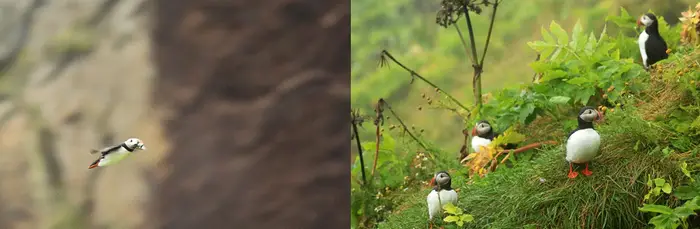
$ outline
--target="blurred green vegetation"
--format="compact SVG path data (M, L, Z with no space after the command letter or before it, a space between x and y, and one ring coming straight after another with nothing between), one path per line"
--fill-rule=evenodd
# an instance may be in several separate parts
M411 82L410 74L395 65L388 68L378 68L379 54L382 49L388 50L400 61L454 96L464 104L473 105L471 83L473 71L471 64L458 35L453 27L443 28L435 23L436 13L439 7L439 1L402 0L380 1L354 0L351 6L352 84L352 107L361 109L367 115L373 114L372 105L380 98L386 98L406 123L425 130L421 137L428 139L456 156L463 139L461 130L468 127L462 118L449 111L423 108L425 103L420 94L432 92L432 88L419 81ZM547 27L551 21L557 21L566 31L570 31L577 20L588 31L602 31L607 15L619 15L620 6L626 8L631 16L635 17L650 10L663 17L671 24L677 23L681 12L694 2L689 0L674 1L654 0L614 0L592 1L554 0L536 0L532 1L505 1L499 6L494 29L482 76L483 89L486 94L496 89L517 87L531 81L534 73L529 64L535 60L537 54L528 46L526 42L541 39L541 27ZM481 49L485 41L490 9L486 9L481 14L472 17L477 47ZM373 125L367 125L368 128L360 128L360 135L363 140L374 140ZM467 29L463 19L458 24L465 37Z

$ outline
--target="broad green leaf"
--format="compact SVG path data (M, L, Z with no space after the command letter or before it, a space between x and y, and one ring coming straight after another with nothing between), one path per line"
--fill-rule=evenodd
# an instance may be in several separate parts
M562 70L555 70L553 71L549 71L544 73L542 78L540 82L546 82L555 79L567 77L568 73Z
M457 221L456 224L460 227L462 227L464 224L464 222L462 221Z
M661 187L656 187L652 189L653 194L657 196L660 195L661 191Z
M649 223L655 226L655 228L662 229L676 229L677 227L678 226L673 226L674 222L676 219L675 217L669 214L661 214L663 215L658 215L650 219Z
M678 187L674 190L674 191L673 195L682 200L688 200L700 195L700 194L696 188L692 186L683 185Z
M673 214L673 209L670 208L666 206L661 205L649 204L644 204L643 207L639 208L640 211L645 212L649 212L665 214Z
M671 193L672 189L671 185L667 183L663 185L662 190L664 193L669 194Z
M673 214L677 217L684 219L691 215L695 215L695 211L685 206L680 206L673 209Z
M571 98L570 97L562 96L554 96L549 99L549 102L556 104L565 104L569 102Z
M507 144L512 143L519 143L525 140L526 136L515 131L514 127L511 126L505 131L500 135L495 138L494 139L489 145L492 147L499 145Z
M460 215L460 220L466 222L472 222L474 219L475 218L471 215L469 214L465 214L461 216Z
M558 44L563 45L567 45L569 41L568 35L566 31L558 24L554 21L553 20L550 24L550 32L556 37L557 41Z
M446 217L442 220L445 222L455 222L459 221L459 217L457 216L451 215Z
M607 22L604 26L604 27L600 35L597 43L599 43L603 42L603 40L607 38Z
M583 85L583 84L591 82L591 80L587 78L583 77L577 77L570 79L566 81L569 84L571 84L579 86Z

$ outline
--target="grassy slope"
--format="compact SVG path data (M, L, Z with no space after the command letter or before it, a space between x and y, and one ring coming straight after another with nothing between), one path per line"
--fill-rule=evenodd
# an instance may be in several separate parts
M521 228L525 225L537 225L531 228L644 228L650 216L641 214L638 210L647 191L646 185L647 175L669 179L676 184L683 178L677 164L678 154L664 156L658 149L668 136L675 134L658 124L666 121L669 112L683 104L683 93L675 80L680 69L686 69L686 75L698 75L697 65L692 65L700 56L700 52L696 51L692 54L675 56L661 64L661 71L653 72L648 88L642 96L627 103L624 110L618 109L607 114L606 121L596 127L603 139L600 154L590 167L594 174L590 177L580 176L572 181L566 177L568 166L564 159L564 148L562 144L535 151L533 160L518 163L513 169L500 169L484 178L468 184L462 170L453 172L454 179L453 186L461 193L458 205L474 216L475 222L468 224L466 228ZM380 224L378 228L425 228L427 224L425 197L430 190L426 188L410 195L406 203ZM549 130L563 130L565 126L570 127L574 120L551 120L547 117L541 117L520 132L537 139L553 139L563 143L567 131L553 131ZM662 199L656 204L676 205L675 200ZM687 66L693 66L690 73Z

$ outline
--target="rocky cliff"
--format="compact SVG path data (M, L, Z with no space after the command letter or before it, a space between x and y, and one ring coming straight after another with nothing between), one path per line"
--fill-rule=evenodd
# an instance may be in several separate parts
M169 165L169 174L158 187L154 214L160 228L348 228L349 185L347 164L349 109L349 2L341 0L317 1L304 0L222 1L160 0L157 27L154 37L160 80L155 100L173 109L166 126L167 135L173 144L165 163Z

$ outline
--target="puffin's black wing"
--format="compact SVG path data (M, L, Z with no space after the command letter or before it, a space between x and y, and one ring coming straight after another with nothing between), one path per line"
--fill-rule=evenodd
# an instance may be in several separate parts
M649 39L645 43L645 49L647 53L647 65L650 66L655 63L664 59L668 58L668 54L666 53L667 45L661 36L657 34L649 34Z
M123 144L119 144L117 145L108 147L101 150L100 151L100 152L103 157L108 154L116 151L123 146L121 145Z

